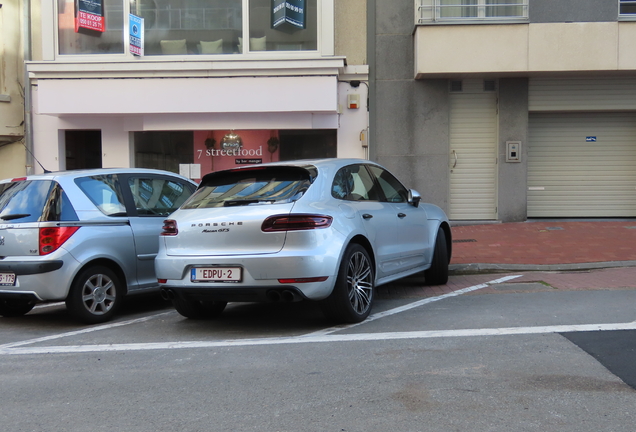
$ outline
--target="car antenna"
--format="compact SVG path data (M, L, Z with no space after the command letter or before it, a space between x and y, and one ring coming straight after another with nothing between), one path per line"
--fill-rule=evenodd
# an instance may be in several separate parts
M52 172L48 170L44 168L44 167L40 162L25 144L25 143L21 141L21 142L25 148L31 155L33 158L43 170L44 173L50 173Z

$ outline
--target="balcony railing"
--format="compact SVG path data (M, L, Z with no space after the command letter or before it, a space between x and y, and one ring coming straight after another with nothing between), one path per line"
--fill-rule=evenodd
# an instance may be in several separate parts
M417 12L416 19L416 24L423 24L437 22L464 22L487 21L527 21L528 17L528 4L529 0L415 0Z

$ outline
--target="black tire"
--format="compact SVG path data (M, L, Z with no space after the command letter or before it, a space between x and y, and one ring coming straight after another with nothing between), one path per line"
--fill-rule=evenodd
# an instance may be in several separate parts
M322 301L321 306L324 314L329 318L339 323L356 323L364 321L369 315L373 305L374 297L374 271L372 262L366 249L360 245L355 243L348 246L343 256L333 291L328 298Z
M428 285L442 285L448 282L449 265L448 252L446 240L446 236L444 230L440 227L437 234L434 251L433 259L430 268L424 272L425 280Z
M172 301L173 305L179 314L187 318L199 320L206 319L213 319L219 317L225 309L227 302L211 301L201 301L188 299L177 295Z
M75 279L72 285L66 301L67 308L73 316L84 323L91 324L106 322L113 318L121 303L123 294L123 287L115 273L107 267L98 265L88 267L81 271Z
M27 300L3 299L5 300L0 300L0 315L7 317L17 317L22 316L26 314L32 310L35 305L35 301Z

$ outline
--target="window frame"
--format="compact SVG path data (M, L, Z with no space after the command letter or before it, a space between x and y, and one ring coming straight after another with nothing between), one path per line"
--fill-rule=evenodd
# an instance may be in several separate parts
M618 0L618 12L617 10L618 15L618 19L622 21L636 21L636 0ZM633 13L623 13L621 12L621 8L623 5L628 6L633 6L635 10Z
M440 0L415 0L415 9L416 25L437 24L465 24L486 23L490 24L495 23L508 23L529 22L529 0L519 0L514 4L486 4L486 0L477 0L477 5L463 5L459 4L449 5L444 5L440 4ZM491 17L485 16L486 7L504 7L507 6L521 6L524 12L521 16L495 16ZM445 8L458 8L461 7L467 7L471 8L476 7L479 15L475 17L471 16L461 17L457 16L451 17L443 17L441 11Z

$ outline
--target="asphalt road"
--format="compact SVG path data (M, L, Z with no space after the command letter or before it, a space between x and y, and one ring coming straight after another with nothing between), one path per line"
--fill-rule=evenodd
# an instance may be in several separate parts
M131 300L116 321L100 326L80 326L67 315L63 305L44 306L19 319L0 319L0 430L5 431L399 431L633 431L636 420L636 392L634 382L636 335L636 289L559 290L509 279L426 298L392 296L378 300L369 321L353 326L330 326L313 304L231 304L218 321L187 321L155 296ZM494 274L485 281L496 281L502 277Z

